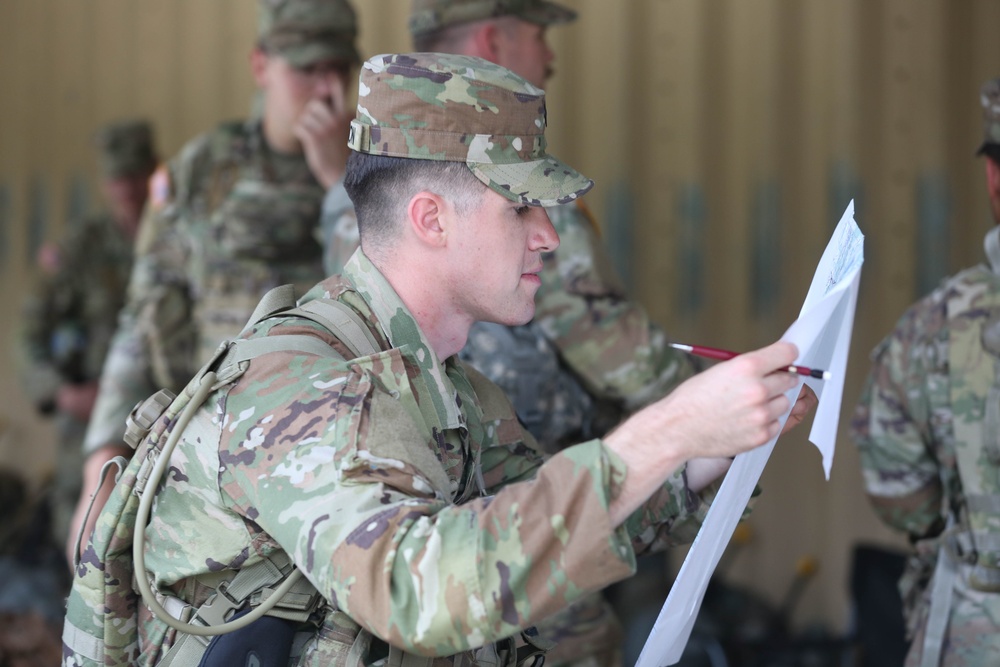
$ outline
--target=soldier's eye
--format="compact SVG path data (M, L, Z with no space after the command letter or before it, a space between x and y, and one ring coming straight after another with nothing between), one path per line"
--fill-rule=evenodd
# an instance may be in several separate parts
M515 208L515 214L520 217L527 215L530 211L531 207L526 205L518 207Z

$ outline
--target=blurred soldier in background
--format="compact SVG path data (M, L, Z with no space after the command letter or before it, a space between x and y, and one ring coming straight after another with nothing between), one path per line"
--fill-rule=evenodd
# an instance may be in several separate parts
M597 227L582 201L545 208L561 240L558 249L543 256L542 286L537 294L534 321L520 327L477 321L460 356L505 390L523 424L547 451L554 453L569 444L603 435L626 415L664 395L695 371L692 361L669 347L666 337L637 303L629 300L601 245ZM413 0L409 24L415 51L451 53L479 57L506 67L543 90L555 57L545 41L546 27L575 21L576 12L555 3L541 0L510 2L503 0ZM547 657L547 664L612 665L620 663L621 627L599 594L594 594L538 628L548 638L561 642ZM342 186L328 192L324 205L325 266L328 274L338 274L358 245L357 221L350 201ZM712 486L700 495L689 493L695 519L689 529L675 528L670 535L671 543L691 541L716 487Z
M912 306L872 354L872 369L852 423L852 436L859 448L867 492L878 515L890 526L907 533L915 548L900 583L911 646L905 663L909 667L1000 665L1000 226L988 231L984 243L987 261L945 280L934 292ZM983 85L984 140L978 154L985 155L986 183L994 221L1000 225L1000 83L1000 78Z
M345 85L360 60L355 46L356 14L346 0L259 0L259 36L250 58L251 70L262 96L260 113L244 122L226 123L188 143L153 181L154 190L138 242L128 297L100 381L100 392L85 443L84 487L73 523L81 524L90 494L98 488L101 466L116 455L131 452L122 442L126 418L134 405L162 387L179 390L221 341L238 333L261 296L272 287L290 282L304 290L323 277L321 249L317 231L323 192L341 179L348 152L346 140L353 109L345 113ZM85 535L89 530L112 485L106 483L97 498Z
M41 247L38 258L38 280L26 304L22 339L25 387L40 413L55 417L59 440L51 498L54 538L62 545L68 537L70 518L80 492L83 436L96 400L100 372L109 348L119 310L124 304L137 229L148 194L148 183L157 163L151 126L147 121L135 120L106 125L97 135L95 141L99 157L101 189L108 210L71 223L67 234L61 241Z

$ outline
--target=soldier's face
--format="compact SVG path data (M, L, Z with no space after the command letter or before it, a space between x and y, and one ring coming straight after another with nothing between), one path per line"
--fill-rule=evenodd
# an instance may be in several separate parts
M335 86L343 87L350 77L350 65L339 61L319 61L306 66L294 67L281 56L264 54L258 50L253 57L255 79L265 95L264 107L265 123L269 139L276 144L274 148L287 151L302 149L294 134L294 129L308 103L317 99L332 105L333 90Z
M120 223L130 226L138 222L140 218L148 196L148 184L150 173L141 173L107 179L102 184L102 190L113 217Z
M552 63L556 57L547 44L545 27L518 19L511 19L500 24L497 34L496 53L497 64L506 67L539 88L544 89L546 81L553 73Z
M542 266L542 253L552 251L559 245L559 239L544 209L536 206L526 206L507 199L484 186L481 201L476 210L452 224L449 236L454 245L453 259L458 269L452 273L451 291L463 311L475 321L487 321L516 326L528 322L534 314L534 296L541 284L539 276Z

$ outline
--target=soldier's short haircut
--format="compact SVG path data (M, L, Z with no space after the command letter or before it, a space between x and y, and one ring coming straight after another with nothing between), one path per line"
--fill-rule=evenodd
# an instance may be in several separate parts
M407 204L416 193L425 190L441 195L454 204L459 214L465 215L476 209L487 187L474 176L465 163L384 156L352 151L348 158L344 180L344 186L355 207L360 237L366 248L391 240L396 234Z
M509 34L517 27L518 19L512 16L503 16L494 18L452 25L430 32L413 36L413 51L424 52L459 53L463 51L465 42L469 36L485 24L491 22L499 29Z
M468 36L482 25L483 20L470 23L453 25L428 33L413 36L413 43L414 51L423 52L431 52L454 53L460 52L464 42Z

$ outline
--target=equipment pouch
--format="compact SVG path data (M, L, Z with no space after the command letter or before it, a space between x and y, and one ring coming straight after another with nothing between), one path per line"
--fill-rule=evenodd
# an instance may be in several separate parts
M242 629L216 636L210 642L197 667L287 667L291 655L293 640L299 623L271 616L264 616ZM234 616L232 621L249 612L247 609Z

